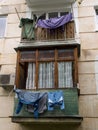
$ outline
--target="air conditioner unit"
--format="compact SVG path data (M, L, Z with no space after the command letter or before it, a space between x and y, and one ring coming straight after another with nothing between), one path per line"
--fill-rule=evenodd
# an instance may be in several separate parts
M15 74L1 74L0 77L0 87L4 87L4 88L12 86L14 86L15 76Z

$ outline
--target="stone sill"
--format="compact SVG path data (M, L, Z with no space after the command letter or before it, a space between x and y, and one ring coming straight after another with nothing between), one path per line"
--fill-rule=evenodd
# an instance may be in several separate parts
M80 124L82 122L83 118L84 117L76 116L71 116L57 117L50 117L40 118L36 119L32 117L33 118L27 117L22 117L12 116L11 119L12 117L12 122L15 123L21 123L25 124L25 123L40 124Z
M68 47L77 47L78 51L78 56L80 56L80 44L78 43L74 40L70 39L71 40L61 41L50 41L52 42L48 41L45 42L39 41L40 42L36 41L28 41L20 42L19 46L13 49L17 50L15 51L21 50L19 51L24 50L25 50L33 48L38 48L51 47L55 47L59 46L57 47L61 46L59 47L63 46L62 47L66 45Z
M11 89L15 88L14 87L14 85L12 84L0 84L0 88L1 87L8 90Z

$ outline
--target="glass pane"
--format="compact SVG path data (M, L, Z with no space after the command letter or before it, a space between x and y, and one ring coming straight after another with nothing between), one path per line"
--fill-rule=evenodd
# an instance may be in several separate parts
M54 50L40 50L39 53L39 58L37 59L41 60L45 60L54 59Z
M26 85L26 89L34 89L35 83L34 85L35 77L35 63L28 63L28 67L27 76Z
M74 50L72 49L66 49L68 50L64 49L59 49L58 52L58 58L61 59L70 58L74 58Z
M0 37L4 37L6 24L6 17L0 17Z
M59 79L58 80L59 88L64 88L69 87L67 88L73 87L73 83L72 74L72 62L59 62L58 65L58 73L59 77L58 75Z
M49 15L49 19L50 18L58 17L58 12L54 12L47 14Z
M96 9L96 15L98 15L98 9Z
M35 51L22 51L21 54L21 61L24 60L35 60L36 59L36 55Z
M68 14L68 12L60 12L60 16L62 16Z
M54 63L52 62L48 62L46 63L40 63L39 66L39 75L38 88L53 88L54 86Z
M38 17L38 21L40 18L42 20L46 19L46 14L45 13L41 15Z
M97 22L98 25L98 15L96 16Z

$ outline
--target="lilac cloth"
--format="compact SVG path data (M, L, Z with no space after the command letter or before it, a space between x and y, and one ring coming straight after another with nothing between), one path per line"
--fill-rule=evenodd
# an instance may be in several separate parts
M39 19L37 23L37 26L40 27L45 28L54 29L59 27L69 22L72 18L72 13L69 13L69 14L59 17L51 18L47 20L43 20Z

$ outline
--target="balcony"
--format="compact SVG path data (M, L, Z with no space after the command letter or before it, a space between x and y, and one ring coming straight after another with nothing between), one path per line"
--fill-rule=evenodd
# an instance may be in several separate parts
M36 33L36 37L35 35L36 39L36 40L40 41L45 40L65 40L74 38L74 22L70 22L63 27L64 28L60 27L56 29L52 29L52 30L41 28L37 28Z
M49 29L37 27L34 32L35 38L34 39L30 39L23 36L24 30L24 26L22 29L22 33L21 40L22 42L34 40L32 41L62 41L75 39L75 28L74 21L70 21L70 22L66 24L62 27L61 27L54 29Z
M17 97L16 99L15 97L15 103L14 101L15 107L14 105L14 110L12 118L12 122L17 123L23 123L40 124L51 124L55 125L56 124L61 124L59 125L64 124L62 125L67 124L80 124L83 119L80 115L79 117L78 104L78 89L76 88L68 88L64 90L61 91L63 91L64 99L65 109L63 110L59 109L58 107L53 110L54 111L49 111L47 110L43 113L39 114L39 116L36 120L36 118L34 118L34 114L26 111L26 105L24 105L20 113L18 114L15 113L18 101Z
M35 6L48 5L62 4L70 4L76 1L74 0L59 0L61 1L57 0L26 0L28 6L30 7Z

